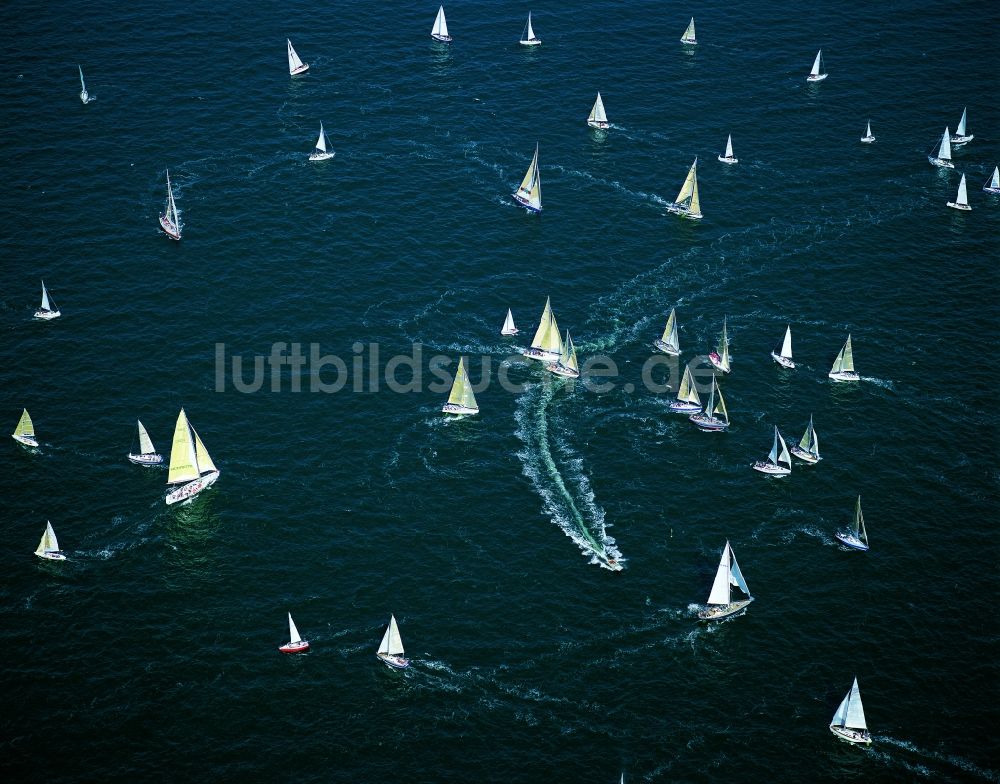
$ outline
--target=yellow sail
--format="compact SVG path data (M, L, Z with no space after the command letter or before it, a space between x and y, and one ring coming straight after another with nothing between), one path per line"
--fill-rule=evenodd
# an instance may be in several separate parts
M178 416L173 437L167 483L176 484L198 479L200 475L189 423L185 413L182 408Z
M463 356L460 361L454 382L448 399L448 403L462 406L466 408L478 409L478 405L465 367L465 359Z
M576 350L569 332L567 329L565 339L563 346L559 364L564 367L569 368L579 373L579 369Z
M536 143L536 148L530 165L516 193L526 200L531 207L535 209L541 209L541 193L540 180L538 168L538 146Z
M29 414L25 408L14 432L14 436L25 436L34 437L34 430L32 421Z
M194 435L197 467L200 475L210 472L218 470L203 443L192 425L191 430Z
M562 342L559 330L554 314L550 310L548 327L544 335L541 347L543 350L555 353L562 353Z
M689 177L692 181L691 188L691 197L689 207L691 215L700 215L700 205L696 170L697 158L689 171Z
M550 303L550 298L547 297L546 303L537 329L531 344L533 348L542 348L543 341L552 319L552 313Z

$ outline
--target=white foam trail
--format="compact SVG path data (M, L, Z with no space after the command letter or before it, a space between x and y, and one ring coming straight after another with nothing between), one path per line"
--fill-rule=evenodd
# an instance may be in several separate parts
M873 735L873 741L878 745L888 744L934 761L947 764L987 781L1000 782L1000 772L982 768L965 758L922 749L911 742L886 736ZM928 770L924 765L911 766L907 763L903 762L904 767L915 769L922 772L926 775L933 776L933 771ZM897 763L903 761L894 759Z

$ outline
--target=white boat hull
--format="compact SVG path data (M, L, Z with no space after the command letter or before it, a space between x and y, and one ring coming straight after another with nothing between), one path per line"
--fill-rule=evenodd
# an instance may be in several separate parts
M698 618L701 620L719 620L723 618L728 617L745 609L754 600L750 597L748 600L733 602L726 605L717 605L708 607L698 612Z
M955 168L954 164L951 160L943 159L933 156L928 156L928 161L932 164L939 167L946 168Z
M519 330L515 328L513 329L505 329L501 330L501 335L506 336L513 336L519 334Z
M517 192L512 193L512 198L520 205L532 212L540 213L542 211L542 207L533 205L524 197Z
M855 744L871 744L872 740L870 735L866 730L864 732L836 725L830 725L831 732L840 739Z
M308 159L311 161L320 161L327 160L334 157L335 153L333 152L329 152L325 153L314 153L310 154Z
M588 120L587 123L589 127L601 130L604 130L610 127L610 123L606 121Z
M983 191L987 193L996 195L1000 195L1000 188L995 188L989 185L983 186Z
M440 42L449 43L452 41L452 38L453 37L434 33L431 33L431 37L435 40Z
M62 553L58 551L47 551L43 553L34 553L39 557L46 560L62 561L66 560L66 556Z
M38 444L37 440L32 436L12 434L12 438L16 441L28 447L37 448Z
M178 227L174 225L171 221L167 219L165 215L159 215L159 222L163 231L171 239L179 241L181 237L180 231Z
M656 339L653 344L655 348L663 353L674 356L679 356L681 352L661 339Z
M816 74L815 75L811 74L806 77L807 82L818 82L826 79L829 74Z
M701 412L702 408L700 405L685 401L676 400L671 402L669 408L672 413L691 414Z
M856 537L850 532L838 532L834 535L839 541L848 547L856 550L865 551L869 551L869 546Z
M710 432L718 432L727 430L729 426L727 422L704 413L698 413L690 415L689 420L698 426L702 430Z
M542 350L532 347L530 347L522 351L523 356L527 358L549 363L556 362L561 358L561 353Z
M539 39L535 38L533 39L523 39L519 41L520 45L525 46L536 46L541 44L543 42Z
M724 155L717 156L719 161L728 164L737 164L739 159L734 156L732 157L728 157Z
M947 204L948 207L962 211L971 211L972 207L967 204L958 203L949 201Z
M459 404L446 403L442 408L442 412L444 413L456 415L474 415L479 413L479 408L474 408L466 407Z
M409 667L410 661L404 657L378 653L375 655L385 664L392 669L405 669Z
M776 363L785 368L794 369L796 366L792 359L779 355L772 351L771 356Z
M697 45L697 41L694 39L685 39L683 38L678 40L683 44L692 46Z
M557 362L555 363L550 363L545 366L545 369L555 374L574 379L581 377L579 371L565 366Z
M33 318L37 320L51 320L61 316L61 312L58 310L47 310L39 309L33 314Z
M214 471L199 478L191 481L169 492L166 496L165 501L168 506L179 502L188 501L210 486L216 481L219 475L219 471Z
M841 371L831 372L827 374L829 378L837 382L843 382L858 381L860 377L855 371Z
M876 138L874 135L869 136L861 137L860 142L868 144L875 142Z
M798 445L792 445L790 449L791 454L803 461L812 464L819 462L822 458L805 450Z
M309 64L303 62L303 64L293 69L290 69L290 76L298 75L304 73L309 70Z
M128 459L133 463L138 465L151 466L163 464L163 459L162 455L156 453L142 454L138 454L128 453Z
M974 139L974 135L952 135L950 138L950 143L953 145L960 145L965 144L969 142Z
M767 475L776 476L786 476L791 473L791 469L783 466L779 466L765 461L756 461L751 468Z
M695 213L691 212L690 209L684 206L673 203L668 203L666 206L666 210L670 213L692 220L700 220L703 216L701 212Z

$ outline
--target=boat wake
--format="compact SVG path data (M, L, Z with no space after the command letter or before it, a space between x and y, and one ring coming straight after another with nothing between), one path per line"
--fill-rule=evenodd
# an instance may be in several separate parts
M923 749L910 742L886 736L873 735L873 751L891 765L901 766L909 771L917 773L932 780L948 780L948 771L940 768L943 765L958 769L964 774L974 776L984 781L1000 782L1000 772L983 768L964 758ZM891 753L879 752L878 749L887 745L895 747L922 759L919 760L908 760Z
M516 434L525 445L517 454L523 465L523 472L530 480L543 501L543 510L585 554L590 556L590 563L614 570L611 561L621 562L621 554L615 545L615 540L607 534L604 511L598 506L588 480L582 470L582 460L574 455L566 442L557 445L568 473L576 485L577 499L571 492L553 454L550 441L548 411L552 403L553 387L551 383L528 384L518 400L515 417L519 425ZM585 519L581 506L587 515Z
M862 376L859 380L866 382L872 383L889 390L894 390L895 386L893 381L889 380L872 377L866 377Z

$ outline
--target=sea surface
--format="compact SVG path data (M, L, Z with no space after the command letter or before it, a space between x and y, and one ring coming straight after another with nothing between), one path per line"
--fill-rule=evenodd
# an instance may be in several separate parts
M27 406L42 448L0 442L1 768L5 781L618 782L927 782L1000 782L997 586L998 430L996 362L1000 201L980 189L1000 160L997 3L740 3L580 2L531 5L540 48L517 45L529 6L510 2L448 3L450 47L429 38L436 3L31 3L6 2L0 51L0 424L10 432ZM643 384L643 371L671 307L677 307L684 364L712 349L727 318L733 371L720 380L733 425L727 434L704 433L667 409L672 394ZM125 458L140 418L165 456L182 406L222 472L217 484L186 506L165 507L166 469L133 467ZM547 296L584 362L604 356L617 368L606 390L560 380L515 356L529 342ZM743 616L712 626L696 622L728 538L756 601ZM466 355L475 382L491 366L476 418L445 419L429 361ZM824 460L773 480L749 469L770 450L774 425L796 443L813 415ZM308 391L337 380L336 363L264 371L259 392L237 392L279 342L341 358L348 373L339 392ZM826 725L857 675L874 744L863 750L834 739ZM954 149L955 170L932 168L925 156L967 106L971 144ZM510 199L539 143L544 213L532 216ZM392 612L413 666L393 673L373 656ZM703 221L665 214L696 156ZM179 244L158 232L168 167L186 230ZM872 551L848 552L833 536L851 520L860 493ZM386 365L418 350L416 391L388 389ZM834 385L825 374L850 333L860 382ZM31 555L49 519L69 560L51 564ZM789 324L798 369L783 371L768 358ZM32 321L43 278L63 315L49 324ZM602 135L583 122L600 90L613 127ZM313 650L283 657L289 611ZM322 120L336 158L307 162ZM293 79L286 70L286 36L311 70ZM812 86L804 78L821 47L829 79ZM965 172L972 212L948 210ZM508 306L523 333L512 340L498 335ZM688 49L677 41L693 14L699 43ZM676 366L656 365L651 378L676 384ZM738 166L717 162L731 132ZM78 64L95 101L79 102ZM859 143L868 119L878 142Z

